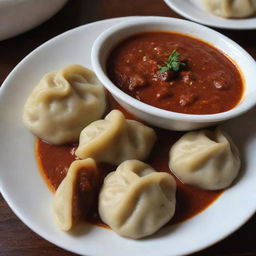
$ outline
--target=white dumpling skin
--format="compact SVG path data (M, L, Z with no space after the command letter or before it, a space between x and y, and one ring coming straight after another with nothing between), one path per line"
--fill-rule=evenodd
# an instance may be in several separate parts
M88 213L94 209L95 209L99 190L100 182L101 182L99 172L97 168L96 163L93 159L88 158L84 160L77 160L73 162L70 166L67 174L58 187L54 195L53 200L53 211L55 220L57 225L61 230L65 231L69 231L81 218L85 218ZM82 203L83 208L80 208Z
M80 133L85 126L94 121L102 117L105 111L106 105L105 92L103 87L94 73L90 70L79 65L69 65L55 72L51 72L45 75L31 93L28 98L25 104L23 114L23 120L28 129L34 134L44 140L52 144L64 144L78 141Z
M254 14L255 14L256 8L256 0L199 0L205 7L212 14L226 18L241 18L250 16Z
M214 130L204 130L189 132L182 136L170 149L169 168L183 183L208 190L217 190L229 187L238 175L240 167L240 159L238 150L230 138L223 134L223 132L218 128Z
M118 110L113 110L102 120L98 120L85 127L83 131L81 132L79 140L79 145L75 153L79 157L83 159L90 157L94 159L98 162L103 162L117 165L126 160L133 159L144 160L149 155L156 140L156 135L153 129L137 121L131 120L126 120L122 112Z
M148 165L137 160L127 160L118 166L117 170L110 173L105 179L99 195L99 213L102 220L108 225L118 234L122 236L134 239L139 239L150 235L154 233L158 230L172 218L175 212L176 200L176 183L173 177L169 174L162 172L157 172Z

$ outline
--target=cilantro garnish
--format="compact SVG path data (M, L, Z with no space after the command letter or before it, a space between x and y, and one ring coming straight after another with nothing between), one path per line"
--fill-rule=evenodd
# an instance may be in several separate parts
M170 56L169 56L165 66L160 66L160 73L164 73L168 71L168 70L172 70L176 72L177 72L186 67L187 65L187 63L185 62L179 61L180 54L179 53L177 50L173 50L173 51Z

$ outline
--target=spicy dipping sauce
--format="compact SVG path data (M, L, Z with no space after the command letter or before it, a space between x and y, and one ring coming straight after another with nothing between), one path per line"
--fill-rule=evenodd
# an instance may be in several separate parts
M211 114L223 112L234 108L239 102L242 97L243 91L243 84L241 76L238 69L233 62L217 49L210 45L197 39L181 34L165 32L144 32L146 33L137 34L128 38L116 46L109 55L107 62L107 72L112 82L129 95L143 102L156 107L167 110L181 113L196 114Z

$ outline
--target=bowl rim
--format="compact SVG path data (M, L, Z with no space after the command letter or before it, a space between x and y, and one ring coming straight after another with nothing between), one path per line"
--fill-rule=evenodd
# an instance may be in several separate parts
M218 122L230 119L240 115L250 110L254 106L256 105L256 98L250 102L246 102L245 93L248 87L244 85L244 91L242 97L235 107L227 111L214 114L187 114L161 109L140 101L127 94L117 87L109 78L104 71L103 64L100 60L100 53L104 47L104 42L121 32L133 28L147 26L150 24L159 25L173 24L174 23L192 28L196 31L204 31L210 33L221 39L242 53L249 63L250 61L256 74L256 63L252 57L237 43L226 36L212 29L200 24L194 22L176 18L153 16L146 16L146 17L125 21L113 26L101 33L95 41L92 48L91 55L91 61L93 69L98 78L106 89L116 98L135 108L152 116L163 118L167 120L169 119L181 121L191 121L195 123ZM240 67L230 53L228 54L220 48L215 46L219 50L224 54L226 53L234 63L239 71L244 82L245 83L242 70L245 68ZM188 36L196 38L213 46L213 43L199 36L192 36L188 34ZM126 37L122 37L114 41L115 43L111 45L113 47ZM128 37L139 33L138 32L133 33L129 33ZM176 32L186 35L187 33L175 31ZM144 32L142 30L139 34ZM255 82L255 89L256 87L256 80ZM149 29L144 31L150 31Z

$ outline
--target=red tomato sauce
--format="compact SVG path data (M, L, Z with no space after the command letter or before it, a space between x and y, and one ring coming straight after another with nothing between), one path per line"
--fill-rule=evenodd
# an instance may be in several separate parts
M243 82L238 69L232 61L216 48L204 42L191 37L180 34L165 32L147 32L131 36L116 46L111 52L107 61L107 71L109 76L113 83L126 93L140 101L159 108L180 113L199 114L211 114L224 112L233 108L240 102L243 94ZM163 73L160 72L160 67L166 65L168 58L175 49L179 54L179 60L186 63L186 67L178 71L169 70Z
M55 192L59 185L66 175L69 167L73 160L78 159L74 153L78 145L70 145L58 146L49 144L43 140L36 138L35 149L36 158L41 173L46 183L51 191ZM171 224L180 222L190 218L204 210L220 196L223 190L217 191L210 191L204 190L190 186L184 184L174 176L177 184L176 201L176 210L175 215L170 222ZM151 154L145 162L151 165L155 170L167 172L171 175L168 165L170 147L184 134L181 132L176 132L155 128L157 135L157 141L153 149ZM111 171L115 170L117 166L113 166L105 164L98 164L99 172L101 175L99 183L101 183L106 175ZM85 217L84 220L104 227L108 227L100 220L97 210L96 210ZM110 98L110 105L111 109L119 109L125 114L126 118L134 119L132 115L128 113L119 105L115 102L113 98ZM93 200L97 201L97 195L94 195ZM95 205L95 209L97 209L97 205Z

